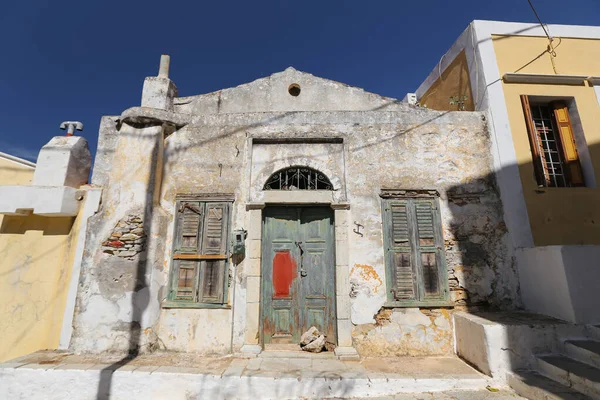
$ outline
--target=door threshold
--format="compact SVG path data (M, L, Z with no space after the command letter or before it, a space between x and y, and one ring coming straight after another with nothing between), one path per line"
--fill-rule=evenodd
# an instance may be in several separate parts
M295 345L267 344L262 352L257 356L260 358L295 358L318 359L335 359L337 358L334 352L322 351L324 352L316 353L302 351L299 345Z

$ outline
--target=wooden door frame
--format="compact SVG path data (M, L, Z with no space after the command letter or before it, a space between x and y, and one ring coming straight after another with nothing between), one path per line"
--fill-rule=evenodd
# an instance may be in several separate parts
M334 210L335 266L336 325L337 343L336 354L342 354L346 356L358 355L352 344L352 325L350 317L349 251L350 207L349 203L333 203L331 191L317 191L326 193L312 193L303 201L299 201L299 197L304 198L304 193L300 195L297 191L284 193L283 191L277 193L277 202L246 203L248 227L248 253L245 270L248 278L247 285L245 344L241 348L241 353L256 354L262 351L264 341L262 339L261 308L262 254L263 208L268 205L294 205L301 206L316 205L329 206Z

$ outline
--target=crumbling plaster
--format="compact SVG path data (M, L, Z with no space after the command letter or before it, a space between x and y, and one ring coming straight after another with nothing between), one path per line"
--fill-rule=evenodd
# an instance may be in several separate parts
M76 333L72 348L77 351L123 350L130 340L131 320L139 321L143 345L209 353L236 351L244 344L248 271L255 267L249 258L230 266L229 309L161 309L160 302L165 298L171 259L175 196L181 193L230 193L235 196L231 228L249 227L247 204L264 201L263 185L269 174L285 166L304 164L327 173L336 190L332 203L343 201L350 203L350 221L363 225L362 236L350 233L349 242L350 253L336 255L348 259L351 291L337 294L338 298L349 298L355 343L363 354L379 354L383 349L399 354L444 354L451 351L451 324L446 310L397 309L391 312L389 324L378 324L375 319L387 299L383 244L380 190L384 188L407 189L436 189L441 195L441 211L451 290L457 305L476 304L510 308L519 304L517 279L493 175L486 122L483 113L439 112L417 108L290 69L243 86L206 95L175 99L175 116L190 123L170 135L153 127L132 127L125 123L115 137L118 126L114 118L103 118L101 129L98 169L94 168L94 182L105 185L102 212L95 216L87 237L89 257L82 277ZM136 287L135 275L140 269L139 260L129 261L101 253L100 246L117 222L137 210L146 214L145 227L150 219L149 244L142 270L147 287ZM303 89L299 97L289 96L286 85L298 81ZM283 139L296 139L298 143L264 144ZM148 160L155 160L158 171L152 174ZM195 320L202 321L193 329L185 325ZM147 141L148 137L167 137L163 140ZM342 143L322 143L331 138ZM297 192L300 203L304 194Z

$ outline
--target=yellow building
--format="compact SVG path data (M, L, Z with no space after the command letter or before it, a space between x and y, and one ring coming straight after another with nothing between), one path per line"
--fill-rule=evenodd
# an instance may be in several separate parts
M81 253L83 238L82 232L89 214L85 204L90 197L88 191L83 192L86 200L69 215L38 215L26 205L32 198L43 192L52 192L56 187L41 188L38 194L30 190L37 190L32 184L37 164L0 152L0 240L0 336L0 362L43 349L56 349L68 345ZM51 204L56 194L50 193L37 198ZM11 204L16 204L16 212L8 212ZM24 204L23 209L17 207Z
M600 173L600 27L550 25L544 30L540 25L489 21L473 21L447 52L416 92L419 105L439 110L487 110L495 167L495 178L500 189L504 207L504 216L515 250L524 305L528 309L574 322L600 323L600 312L595 305L600 303L596 288L600 286L600 194L596 178Z

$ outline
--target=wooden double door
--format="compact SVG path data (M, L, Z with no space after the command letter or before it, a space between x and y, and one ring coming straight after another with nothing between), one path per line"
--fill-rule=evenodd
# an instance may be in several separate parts
M335 245L333 211L330 207L312 206L303 207L289 206L275 206L265 208L263 215L262 256L261 309L263 343L299 344L301 334L313 325L325 335L328 342L336 344L335 299Z

